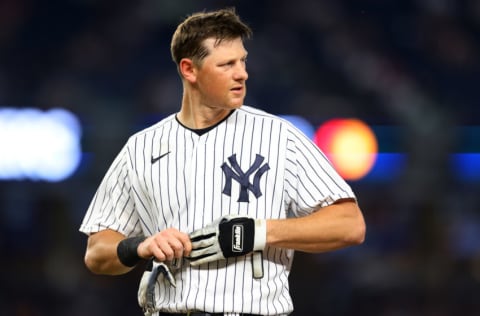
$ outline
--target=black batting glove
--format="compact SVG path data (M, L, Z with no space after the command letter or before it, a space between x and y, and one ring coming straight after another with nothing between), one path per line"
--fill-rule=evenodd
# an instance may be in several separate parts
M192 244L192 250L189 258L191 266L195 266L213 261L222 260L231 257L236 257L245 255L254 251L261 251L265 248L266 242L266 220L227 215L220 218L203 228L197 230L189 234Z

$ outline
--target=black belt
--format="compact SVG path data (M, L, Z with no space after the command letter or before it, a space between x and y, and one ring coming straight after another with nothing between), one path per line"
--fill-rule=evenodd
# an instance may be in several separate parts
M224 313L212 313L204 312L198 311L200 312L190 312L189 314L185 313L169 313L161 312L160 311L159 316L224 316ZM248 314L244 313L240 313L237 315L244 316L258 316L260 315Z

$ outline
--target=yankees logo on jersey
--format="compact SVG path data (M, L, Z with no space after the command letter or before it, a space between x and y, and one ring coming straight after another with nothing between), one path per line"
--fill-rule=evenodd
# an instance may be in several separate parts
M248 191L250 191L254 194L256 198L260 197L262 194L259 184L260 179L265 172L270 169L268 163L261 165L264 159L262 156L257 154L253 165L244 173L237 161L236 153L228 158L231 165L230 167L226 162L221 165L225 176L225 185L222 193L231 196L231 191L232 179L238 182L241 187L238 202L249 202ZM254 174L253 184L251 183L249 177Z
M144 235L149 236L169 227L174 227L187 233L206 226L216 219L228 214L247 216L259 219L297 217L311 213L319 206L326 206L341 198L355 197L349 186L338 175L316 145L289 123L279 118L254 108L242 106L206 133L199 135L184 126L172 115L152 126L132 136L111 165L92 201L80 229L87 234L110 228L128 236ZM156 305L165 311L206 310L215 312L248 313L266 315L285 315L293 310L288 284L288 276L293 256L293 250L267 247L263 253L264 277L255 279L252 270L251 255L208 263L195 268L186 263L172 271L177 284L175 288L162 281L157 282Z

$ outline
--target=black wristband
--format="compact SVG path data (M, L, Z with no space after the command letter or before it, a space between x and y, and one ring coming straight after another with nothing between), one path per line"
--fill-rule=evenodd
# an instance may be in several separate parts
M138 262L142 260L138 255L137 251L138 245L147 238L142 236L138 236L134 237L127 238L121 241L120 242L117 247L117 255L121 263L126 266L131 267L135 266Z

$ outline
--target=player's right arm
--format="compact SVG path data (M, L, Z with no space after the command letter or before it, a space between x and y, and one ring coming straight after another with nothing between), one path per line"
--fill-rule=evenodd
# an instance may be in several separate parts
M106 229L99 232L91 234L88 239L87 248L85 256L85 263L89 270L97 274L117 275L127 273L134 267L123 264L118 255L118 247L121 242L127 238L124 235L114 230ZM160 262L189 255L192 247L188 234L181 232L174 228L169 228L147 238L143 241L133 250L140 259L149 259L153 257Z
M117 249L118 245L125 237L124 235L116 231L107 229L91 234L88 239L86 252L84 258L85 264L90 271L97 274L119 275L130 271L133 267L127 267L121 263L117 255Z

